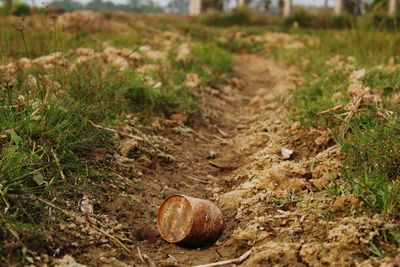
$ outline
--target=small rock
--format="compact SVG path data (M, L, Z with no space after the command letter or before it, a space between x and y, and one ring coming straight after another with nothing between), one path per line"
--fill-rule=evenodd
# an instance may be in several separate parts
M230 82L230 84L233 85L231 86L236 88L240 87L240 81L237 77L233 77Z
M293 150L286 148L281 148L281 154L284 160L285 159L289 159L293 156L294 152Z
M83 265L78 263L74 260L72 256L68 255L65 255L63 259L55 261L55 267L86 267L86 265Z
M294 122L291 126L291 131L295 131L300 129L301 127L301 123L297 121L298 122Z
M210 152L209 150L209 153L207 157L207 159L215 159L217 157L217 153L216 152L211 150Z
M92 202L88 197L84 196L81 200L80 203L80 210L85 213L92 214L93 214L94 208Z
M172 114L169 119L175 122L180 123L186 123L188 119L188 115L184 113L174 113L176 114Z
M132 159L137 158L140 154L140 150L139 145L137 141L132 139L127 139L122 145L120 149L120 153L123 157Z
M32 257L28 256L25 257L25 258L29 263L33 264L34 263L34 259Z

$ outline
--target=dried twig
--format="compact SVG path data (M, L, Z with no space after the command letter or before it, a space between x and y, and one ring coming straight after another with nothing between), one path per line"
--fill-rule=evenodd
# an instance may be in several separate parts
M185 182L181 181L180 184L183 184L181 185L185 186L189 188L193 188L197 186L195 185L190 185Z
M217 130L224 138L228 137L228 134L224 131L222 129L218 128Z
M43 98L42 104L43 105L41 105L35 110L31 113L32 118L34 116L42 110L42 108L43 108L48 104L48 100L50 96L52 90L51 86L48 86L44 89L46 90L44 100ZM38 84L38 81L37 82Z
M192 180L207 184L211 184L211 182L197 178L186 175L183 175L184 177Z
M120 131L118 131L114 129L106 127L96 124L90 120L89 119L89 123L96 128L108 131L109 132L115 133L120 135L123 136L128 137L134 139L138 141L145 141L144 139L138 136L127 133Z
M168 257L172 259L176 262L178 262L178 260L174 257L172 256L174 255L168 254L167 255Z
M214 137L219 140L222 144L226 144L227 143L226 139L222 138L217 135L216 136L215 134L211 136Z
M340 109L344 108L345 105L342 103L332 108L330 108L326 110L322 111L316 114L318 115L322 115L336 111Z
M145 259L144 261L140 248L141 247L137 247L138 253L138 255L139 259L143 262L141 263L145 263Z
M54 151L55 150L51 150L52 154L53 157L55 161L58 168L59 168L60 174L62 179L64 180L66 179L64 174L62 170L62 168L57 155Z
M145 261L149 267L157 267L157 266L154 262L148 255L144 254L143 253L143 257Z
M352 119L359 109L361 105L363 98L366 92L364 93L353 101L352 102L351 104L352 106L349 112L344 120L346 123L341 126L339 130L340 136L342 137L345 135L349 128L349 124Z
M162 151L150 142L143 137L136 135L131 134L120 131L118 131L114 129L102 126L94 123L93 121L89 120L89 123L96 128L104 130L110 132L118 134L122 136L128 137L138 141L140 141L144 142L148 144L156 150L161 153L165 153Z
M96 226L93 222L89 221L90 222L92 227L96 230L104 235L110 239L114 244L118 245L123 249L129 254L133 254L131 250L124 245L118 238L106 232L102 229Z
M209 161L209 164L214 167L220 169L222 171L231 171L235 170L239 168L239 166L230 166L224 165L211 161Z
M228 260L212 263L201 265L197 265L192 267L209 267L220 266L230 264L234 264L241 263L244 261L251 255L252 251L253 250L250 250L246 252L241 256L239 258Z

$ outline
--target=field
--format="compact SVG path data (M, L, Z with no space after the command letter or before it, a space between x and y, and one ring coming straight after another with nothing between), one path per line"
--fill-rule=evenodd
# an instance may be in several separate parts
M0 261L6 266L69 266L74 262L89 266L153 266L191 266L236 258L251 249L253 253L239 266L396 266L400 264L400 119L400 37L395 25L372 25L370 18L361 19L356 24L347 18L324 19L324 30L300 23L303 15L283 21L269 21L241 10L230 15L210 14L198 19L179 16L84 12L22 17L0 17ZM208 247L190 248L169 244L160 237L156 224L157 209L166 197L177 193L212 200L221 208L225 216L226 228L216 244Z

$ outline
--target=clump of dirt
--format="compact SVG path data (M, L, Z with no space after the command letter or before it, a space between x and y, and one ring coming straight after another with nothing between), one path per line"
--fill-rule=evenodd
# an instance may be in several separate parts
M155 50L147 46L143 46L139 47L137 52L132 49L123 48L119 49L105 44L103 51L97 52L90 48L78 48L67 55L60 52L57 52L46 55L30 60L26 58L22 58L14 62L10 62L4 65L0 65L0 70L5 77L14 77L19 70L25 71L35 67L43 70L48 71L56 67L62 68L69 72L72 71L78 67L87 66L91 63L97 62L106 70L112 68L122 71L126 70L129 68L135 68L141 65L148 66L143 64L145 60L151 60L155 62L166 61L166 56L169 51L168 49L163 51Z
M97 32L120 33L128 33L133 30L127 25L113 20L106 20L101 13L89 11L77 11L70 13L65 13L59 16L58 19L57 24L65 30L75 32L84 30L90 32Z
M253 35L247 36L242 32L236 32L233 36L233 40L238 40L245 43L252 44L262 44L269 48L276 48L281 47L288 50L297 50L304 49L308 47L318 46L321 43L319 39L308 35L304 35L290 34L279 32L269 32L259 35Z

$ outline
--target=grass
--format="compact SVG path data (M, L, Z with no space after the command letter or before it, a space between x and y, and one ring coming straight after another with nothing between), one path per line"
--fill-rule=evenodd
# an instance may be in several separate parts
M339 137L339 127L344 123L331 114L322 116L317 113L350 101L347 89L350 83L348 79L351 71L343 68L360 69L365 67L368 71L362 81L364 85L371 87L373 93L383 94L383 108L399 114L398 104L392 101L400 88L399 69L392 71L373 70L375 66L387 64L391 61L398 62L400 36L394 32L397 28L395 19L373 15L364 18L332 17L324 15L307 15L303 12L295 13L281 24L268 25L258 26L254 25L244 11L240 10L226 15L214 13L205 16L201 22L205 25L214 25L222 28L213 28L197 25L185 29L186 33L199 42L213 43L234 52L244 51L254 53L261 53L301 66L305 60L311 62L304 70L303 76L305 81L294 93L291 104L291 108L294 119L299 120L308 127L322 125L331 130L336 141L341 147L346 158L342 172L343 179L346 183L346 187L332 190L333 193L347 194L351 193L357 195L375 211L384 214L390 218L399 218L400 199L398 167L399 159L397 155L400 144L397 137L400 128L399 121L396 117L389 120L381 118L374 107L362 108L350 122L350 131L343 137ZM266 50L263 45L249 44L233 37L238 31L248 35L255 35L277 30L301 35L305 34L318 37L321 43L309 49L288 50L278 46ZM343 67L326 63L335 56L340 56ZM237 21L244 21L246 27L236 27ZM299 29L291 28L296 23ZM226 38L224 42L219 41L221 37Z
M344 172L344 176L351 187L353 193L361 197L370 207L379 212L396 217L398 216L398 208L400 204L400 181L399 177L400 171L400 158L399 154L400 150L400 143L396 138L400 130L398 121L388 122L384 122L374 110L369 110L360 114L351 121L352 132L345 138L338 140L346 157L346 167Z
M231 54L213 42L196 42L191 48L192 57L186 61L177 61L176 58L178 45L173 49L169 57L172 65L173 79L176 84L183 83L186 78L186 73L197 73L204 84L209 85L223 82L224 78L223 75L232 72L233 68L233 59Z
M294 93L291 104L293 118L302 121L305 126L324 126L332 131L346 158L342 172L342 178L346 183L343 188L331 189L332 194L356 194L375 211L394 219L399 217L400 197L400 143L398 136L400 129L400 120L396 117L400 110L396 98L400 91L400 68L385 70L373 68L378 65L386 64L393 58L397 63L400 52L400 36L388 30L370 27L368 23L358 22L356 28L341 30L318 30L282 28L286 32L315 35L321 40L321 44L308 49L288 50L278 46L265 50L263 44L256 45L240 41L234 36L239 31L247 35L255 35L279 29L279 26L249 26L245 28L235 25L242 21L254 25L242 11L205 24L223 26L217 29L194 21L189 26L166 20L148 31L142 23L133 34L81 31L75 32L57 31L57 41L51 27L33 31L25 30L26 48L19 31L11 27L0 27L0 60L2 64L21 57L36 57L56 51L63 51L67 59L72 59L72 50L79 47L90 47L101 52L105 41L114 46L131 48L144 44L153 44L154 29L179 30L187 39L179 38L173 42L167 61L161 63L158 70L151 71L146 75L161 86L155 86L146 79L134 67L124 71L113 68L104 69L98 60L67 73L59 66L52 70L34 69L16 72L16 83L10 84L8 78L0 74L0 176L0 241L8 238L8 229L16 230L20 233L35 232L39 226L45 227L48 219L46 210L29 197L33 196L47 199L80 198L85 184L97 169L96 164L91 158L91 154L113 146L112 136L91 126L90 121L103 125L118 124L120 118L132 113L144 124L154 116L167 117L178 111L194 115L198 112L195 88L189 88L185 85L186 75L196 73L205 87L225 82L226 78L233 70L233 58L231 53L244 51L272 56L300 66L305 59L311 62L304 70L304 82ZM367 73L361 82L383 97L382 109L395 112L396 116L382 118L375 107L364 107L349 123L351 128L344 137L339 136L338 129L344 123L331 114L320 116L319 112L350 101L347 91L350 71L342 68L332 71L336 66L327 64L330 59L338 54L344 64L353 64L356 69L367 68ZM176 61L177 50L180 44L191 39L191 57L186 61ZM50 75L59 86L49 90L44 75ZM24 256L23 250L18 250L19 258ZM34 83L28 82L33 76L38 81ZM0 17L0 26L7 25ZM127 24L136 27L132 19Z
M79 200L87 182L96 172L97 166L91 155L110 149L113 145L112 136L92 126L91 121L101 125L118 124L126 114L133 114L144 124L154 116L167 117L174 113L183 112L189 114L197 114L197 100L192 89L186 87L184 82L188 73L197 73L205 86L224 81L224 75L232 71L232 57L229 52L212 42L194 42L190 60L184 63L175 61L172 52L167 61L161 62L159 70L150 71L144 78L135 67L122 71L115 67L104 69L101 60L96 60L76 68L69 72L56 62L55 68L48 70L39 67L26 70L17 70L14 83L4 74L0 73L0 165L0 242L9 237L8 229L30 237L37 231L52 223L48 216L48 211L34 198L55 199L62 207L64 199ZM63 51L67 60L72 60L73 54L71 50L80 47L89 47L101 52L105 41L117 47L133 47L151 42L153 38L145 32L137 32L130 34L111 34L104 32L66 32L57 28L56 35L51 27L33 31L27 25L22 32L9 27L0 27L0 62L4 63L24 57L35 58L55 51ZM22 250L9 251L23 260L24 254ZM153 79L154 83L150 83L147 78ZM141 31L146 31L146 27L142 26ZM178 47L179 40L173 46Z
M75 49L81 47L86 47L95 49L95 51L101 51L105 42L118 48L127 47L133 48L135 45L139 45L144 42L137 33L123 34L96 33L92 34L82 31L77 33L63 32L58 32L57 51L67 52L71 49ZM3 27L0 22L0 62L4 62L11 58L17 58L26 57L26 50L20 35L18 31L8 25ZM54 42L49 42L48 40L54 40L54 35L51 31L44 29L33 32L28 32L25 36L30 49L31 57L34 58L51 53L54 49Z
M400 142L397 137L400 130L400 122L397 117L400 111L398 104L394 100L400 88L400 69L389 70L375 69L379 65L387 65L389 61L396 61L400 52L400 48L396 43L400 40L398 35L384 29L377 29L360 26L351 30L337 31L311 31L320 38L321 44L313 49L305 51L286 51L279 48L269 53L283 59L299 64L306 59L312 62L305 69L304 77L306 82L294 92L291 108L294 115L294 119L302 121L304 125L311 126L322 125L330 129L346 158L342 172L343 179L347 182L346 188L343 192L352 193L358 196L374 210L391 218L399 218L400 196L400 179L399 156ZM339 135L339 127L344 123L337 117L342 110L322 116L317 113L344 103L348 103L350 99L347 92L351 70L347 70L341 65L336 64L354 65L354 69L366 68L367 72L362 81L363 85L370 87L372 93L381 95L383 100L382 109L392 111L394 115L388 118L380 116L376 107L370 106L360 109L349 123L350 129L344 137ZM327 64L330 59L339 55L342 62L331 65ZM348 57L354 57L354 62Z
M254 23L253 18L255 17L249 9L243 8L239 8L227 13L223 13L215 11L210 12L201 18L201 22L204 24L209 26L228 27L235 25L246 25L252 24Z
M323 12L315 14L309 14L306 10L300 9L295 11L292 15L285 19L282 23L284 27L292 27L294 24L297 27L305 28L328 29L336 29L349 28L356 23L356 19L348 15L332 16Z

